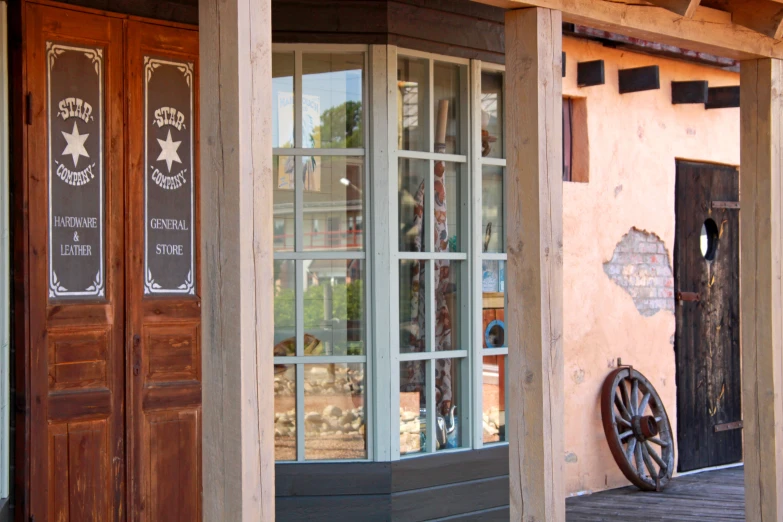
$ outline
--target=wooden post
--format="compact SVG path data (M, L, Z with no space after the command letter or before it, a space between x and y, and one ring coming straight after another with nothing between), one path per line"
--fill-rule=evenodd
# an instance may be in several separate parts
M542 8L507 11L505 22L506 48L506 99L513 102L506 104L507 187L508 303L509 345L510 504L512 521L561 522L565 520L565 498L563 478L564 441L564 401L562 333L563 284L562 203L562 41L560 12Z
M754 522L783 520L783 423L783 320L781 316L783 295L783 220L781 204L783 200L781 177L783 170L783 100L780 93L783 88L783 61L776 59L759 59L741 62L741 166L740 170L741 226L740 240L741 246L741 320L743 384L744 455L745 471L746 520Z
M202 275L203 469L204 521L274 521L273 361L272 140L271 109L271 0L199 0L200 31L202 224Z

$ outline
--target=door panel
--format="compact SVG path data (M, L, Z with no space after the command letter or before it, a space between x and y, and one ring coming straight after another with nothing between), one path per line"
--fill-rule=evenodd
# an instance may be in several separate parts
M26 89L29 94L31 119L27 131L29 233L30 357L31 414L30 437L30 510L36 521L120 521L123 516L125 469L124 436L124 378L123 149L123 26L120 20L32 4L26 4Z
M128 157L127 179L128 195L128 292L127 296L129 352L129 450L132 469L130 511L133 520L201 520L201 373L198 224L197 127L198 32L135 22L127 22Z
M739 331L739 207L738 172L734 167L679 161L677 165L676 198L676 231L674 265L675 287L683 299L677 299L675 349L676 355L679 472L736 462L742 459L742 435L740 429L727 429L727 424L741 420L741 377Z

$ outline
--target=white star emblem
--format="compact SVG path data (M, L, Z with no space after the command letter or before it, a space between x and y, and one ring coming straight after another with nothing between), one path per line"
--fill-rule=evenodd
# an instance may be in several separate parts
M78 161L80 156L84 156L89 158L89 155L85 148L84 144L89 135L90 134L79 134L77 124L75 121L72 132L71 134L61 131L67 143L67 145L61 155L71 155L74 163L74 167L78 167Z
M166 161L169 173L171 171L172 163L175 162L182 163L177 151L182 141L172 141L171 137L171 133L170 129L166 140L157 139L161 147L161 152L157 159L158 161L162 160Z

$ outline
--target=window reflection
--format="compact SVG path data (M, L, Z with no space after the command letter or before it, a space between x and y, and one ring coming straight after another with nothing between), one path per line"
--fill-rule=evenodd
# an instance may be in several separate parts
M506 371L506 356L501 355L497 356L483 356L482 383L483 413L482 411L483 443L489 443L506 441L506 410L505 405L506 383L505 375Z
M274 349L275 357L288 356L294 356L296 352L296 303L295 280L295 262L290 260L274 260L274 267Z
M291 156L273 156L273 173L275 181L273 190L274 250L278 252L288 252L293 251L295 244L295 215L294 211L295 197L295 179L294 164L295 158Z
M294 102L294 53L273 53L272 68L273 79L272 84L273 148L287 148L294 147L294 117L295 113Z
M363 250L364 242L363 228L364 224L363 201L364 197L364 157L328 156L309 156L302 158L304 186L303 204L304 208L303 217L304 249L313 251L334 250L348 251Z
M275 365L274 396L275 428L275 460L282 461L296 460L296 374L294 365Z
M304 300L304 328L305 336L304 355L364 355L364 260L313 260L303 262L304 278L303 296Z
M504 168L494 166L482 165L482 252L500 253L505 251L504 208Z
M362 103L362 81L364 65L364 54L313 54L305 53L302 58L303 116L303 146L309 148L363 148Z
M306 460L363 459L367 457L366 430L364 409L365 391L364 364L359 363L343 364L305 364L305 406L305 456Z
M482 72L481 89L481 123L482 157L503 158L503 73Z
M401 455L416 453L426 450L426 387L427 383L426 374L426 361L407 361L400 363L400 451Z
M397 68L398 147L403 150L429 151L429 64L427 60L404 57L399 57Z

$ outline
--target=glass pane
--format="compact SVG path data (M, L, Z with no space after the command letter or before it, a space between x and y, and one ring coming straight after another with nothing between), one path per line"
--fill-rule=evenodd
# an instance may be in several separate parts
M365 391L365 365L360 363L334 363L332 364L305 365L305 459L312 460L367 459L366 427L364 413Z
M482 114L481 118L482 138L482 157L504 158L503 145L503 73L482 72L481 95L481 106Z
M435 120L434 133L435 141L433 151L441 153L460 154L460 122L461 100L460 73L464 66L438 62L434 63L434 91L433 112Z
M364 260L313 260L303 262L304 278L304 355L364 355Z
M273 156L273 173L275 180L273 195L274 235L274 250L278 252L293 251L295 247L295 183L294 156Z
M426 361L407 361L400 363L400 451L401 455L421 452L426 450Z
M296 460L296 378L295 365L276 365L274 366L275 378L274 389L275 427L275 460L280 461Z
M504 171L502 167L483 165L482 170L482 225L483 235L482 252L499 253L505 251L504 208Z
M273 69L272 113L273 119L273 148L287 148L294 147L294 116L295 112L294 105L294 53L273 53L272 65Z
M461 214L459 173L460 164L438 161L434 163L434 192L435 252L456 252L460 250L459 240L459 218Z
M325 250L354 251L363 249L363 201L364 157L326 156L311 156L303 158L304 188L303 201L304 211L303 216L304 246L306 250L320 251Z
M482 288L483 348L490 348L507 347L507 341L505 319L505 277L506 261L482 261Z
M462 442L460 420L460 397L459 380L461 359L438 359L433 361L435 365L435 393L437 407L435 421L436 450L441 450L462 447Z
M398 165L398 189L399 250L409 252L421 252L427 250L425 231L428 224L428 212L424 211L427 206L426 189L430 162L426 160L417 160L400 158Z
M413 260L401 260L400 265L399 308L400 328L400 353L424 352L426 348L425 334L426 330L426 311L427 307L425 290L426 272L426 262Z
M295 262L290 260L274 260L275 293L274 300L274 356L294 356L296 352L296 304L295 281Z
M362 86L364 63L364 54L304 54L302 58L303 118L303 146L309 148L363 148L362 101Z
M429 91L429 60L403 57L398 57L397 74L398 148L402 150L429 151L429 105L428 101Z
M505 374L506 356L483 356L482 384L483 423L483 443L501 442L506 440L506 428L505 395L506 385Z
M461 287L460 276L460 262L440 260L435 262L435 338L434 351L444 351L462 349L460 338L460 291Z

